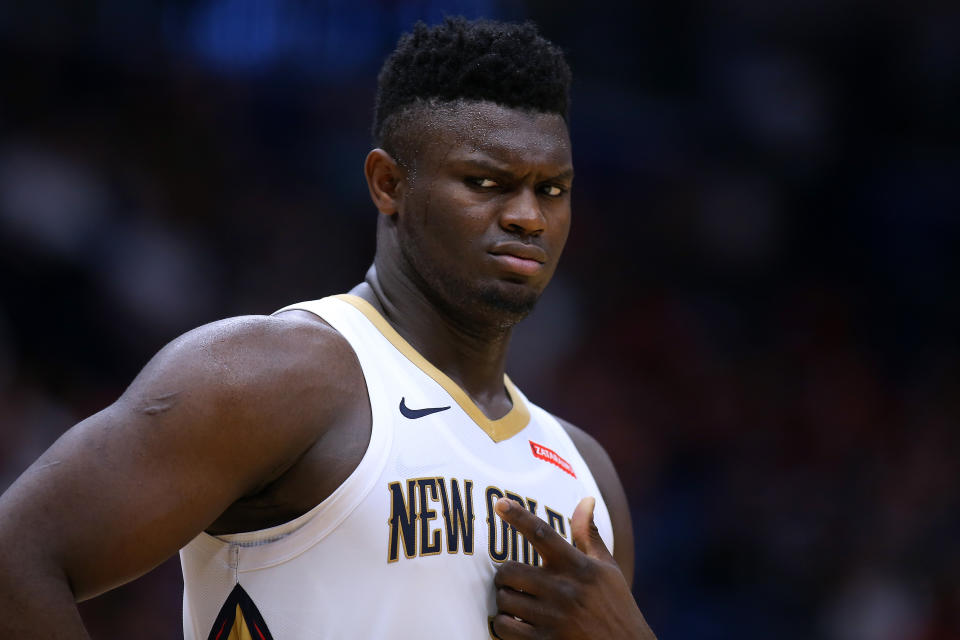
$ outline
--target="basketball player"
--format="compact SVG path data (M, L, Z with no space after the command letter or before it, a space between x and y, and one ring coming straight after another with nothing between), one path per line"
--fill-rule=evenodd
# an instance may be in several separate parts
M180 549L184 575L184 631L186 638L467 638L653 638L630 594L634 546L626 498L610 461L594 439L529 402L503 372L511 328L531 310L553 273L568 233L573 170L567 120L569 70L559 50L539 36L534 27L449 19L433 29L420 25L402 39L380 73L374 129L377 146L365 159L365 174L379 217L375 263L350 294L297 304L268 317L240 317L203 326L175 340L156 355L114 404L70 429L13 485L0 502L0 636L20 638L86 638L75 604L143 574Z

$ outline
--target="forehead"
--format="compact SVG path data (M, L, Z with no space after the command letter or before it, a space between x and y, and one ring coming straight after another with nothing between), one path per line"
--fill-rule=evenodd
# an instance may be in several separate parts
M423 120L422 160L443 162L484 157L503 163L528 165L533 164L547 164L565 169L572 165L571 147L567 125L560 115L519 110L487 102L465 102L444 105L431 109Z

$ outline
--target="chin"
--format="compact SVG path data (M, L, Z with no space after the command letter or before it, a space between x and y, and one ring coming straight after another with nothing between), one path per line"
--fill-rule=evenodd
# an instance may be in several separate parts
M507 286L493 286L480 291L477 297L479 303L491 311L503 313L515 317L514 322L518 322L532 312L541 293L519 285L509 285Z
M484 326L498 331L510 329L532 312L540 295L538 290L516 283L505 282L469 283L460 282L456 284L448 282L443 286L434 289L437 296L434 301L440 306L446 308L448 312L460 317L464 323L478 327Z
M532 312L540 296L542 287L529 282L508 281L488 276L482 278L459 277L433 263L423 261L422 256L427 252L417 250L416 245L401 245L402 249L409 263L413 268L424 292L439 308L460 317L465 323L483 325L500 330L509 329Z

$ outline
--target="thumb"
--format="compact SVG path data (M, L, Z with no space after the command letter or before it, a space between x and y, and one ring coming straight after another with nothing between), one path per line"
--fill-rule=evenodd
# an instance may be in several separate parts
M596 501L595 497L585 497L578 503L571 520L571 532L575 546L588 556L600 559L606 559L612 557L606 547L594 522L594 512Z

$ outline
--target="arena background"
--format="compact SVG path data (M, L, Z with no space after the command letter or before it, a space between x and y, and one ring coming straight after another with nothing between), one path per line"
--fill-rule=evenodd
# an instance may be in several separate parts
M0 45L5 69L0 96L0 489L4 488L69 425L113 401L156 349L190 327L230 315L269 312L289 302L346 290L361 278L373 255L375 216L362 177L376 72L399 35L421 17L434 23L444 14L533 20L567 52L574 71L572 126L577 174L572 237L558 276L537 310L517 331L510 371L532 398L592 432L612 454L630 497L636 532L636 597L661 639L942 640L960 638L960 304L958 298L960 231L960 5L951 1L866 0L639 2L304 0L39 0L0 3ZM94 638L178 638L181 582L175 558L141 580L81 606Z

